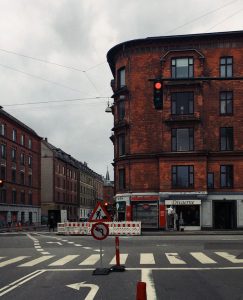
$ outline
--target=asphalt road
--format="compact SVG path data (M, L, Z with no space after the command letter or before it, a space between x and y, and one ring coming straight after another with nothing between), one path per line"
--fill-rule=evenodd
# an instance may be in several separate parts
M107 275L93 275L93 270L100 268L109 268L115 264L115 237L109 237L101 242L87 236L58 236L54 233L43 233L30 232L28 233L12 233L0 234L0 298L5 299L32 299L36 300L43 299L56 299L115 300L136 299L136 290L137 282L142 281L146 282L148 300L179 299L228 300L243 299L243 235L156 236L120 237L120 261L126 268L126 272L111 272ZM102 264L100 259L102 254Z

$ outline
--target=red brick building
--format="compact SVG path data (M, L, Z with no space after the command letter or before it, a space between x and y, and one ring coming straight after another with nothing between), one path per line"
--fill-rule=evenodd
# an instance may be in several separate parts
M1 146L0 157L0 178L4 181L4 185L0 191L0 227L8 225L14 226L17 222L21 222L23 224L40 223L41 219L40 198L40 142L41 138L30 128L6 112L0 107L0 142Z
M141 220L143 228L176 228L176 224L182 225L187 229L234 229L243 227L243 109L241 103L243 95L243 31L217 33L154 37L129 41L117 45L108 52L107 57L114 79L112 83L114 103L113 107L114 123L114 134L111 138L114 144L115 200L119 203L118 214L120 219L133 220ZM154 85L157 81L162 84L162 95L158 103L154 103Z

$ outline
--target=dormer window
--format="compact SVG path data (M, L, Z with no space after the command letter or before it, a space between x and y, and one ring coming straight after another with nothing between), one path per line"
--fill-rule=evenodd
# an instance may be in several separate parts
M194 66L193 58L191 57L185 57L183 58L172 58L171 63L171 72L172 78L189 78L193 77L193 64Z

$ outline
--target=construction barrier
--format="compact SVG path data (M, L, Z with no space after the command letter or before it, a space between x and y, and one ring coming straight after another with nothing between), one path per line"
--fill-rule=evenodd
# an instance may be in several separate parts
M57 228L57 232L58 234L67 235L91 235L91 230L93 222L66 222L64 223L58 223ZM117 236L122 235L141 235L141 222L134 222L130 221L132 222L103 222L106 223L109 227L109 235L113 235Z

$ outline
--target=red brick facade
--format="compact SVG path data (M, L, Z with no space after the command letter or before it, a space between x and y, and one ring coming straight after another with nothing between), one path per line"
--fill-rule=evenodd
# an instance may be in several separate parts
M168 221L160 219L163 214L159 207L163 205L168 206L173 200L176 206L181 204L176 200L185 201L192 199L200 203L200 220L196 222L200 228L236 228L243 227L243 207L241 203L243 198L243 109L241 104L243 95L243 60L242 56L243 44L243 32L217 33L151 38L129 41L113 47L108 53L107 57L115 80L112 85L114 93L113 98L114 134L111 138L114 144L115 196L132 208L131 218L136 219L147 213L131 202L132 196L138 194L159 195L159 202L154 204L157 217L153 225L147 227L168 227ZM163 85L163 110L156 110L153 101L153 82L158 79ZM184 208L180 207L177 212L186 215ZM219 214L223 215L224 221L219 221ZM188 220L188 227L193 226ZM125 107L121 108L121 101ZM230 208L230 215L226 214Z
M1 177L4 181L4 185L1 189L0 206L0 226L4 226L8 223L9 224L14 225L18 222L27 223L39 223L41 215L40 210L40 142L41 138L30 128L1 109L0 110L0 122L1 130L0 134L1 152Z

